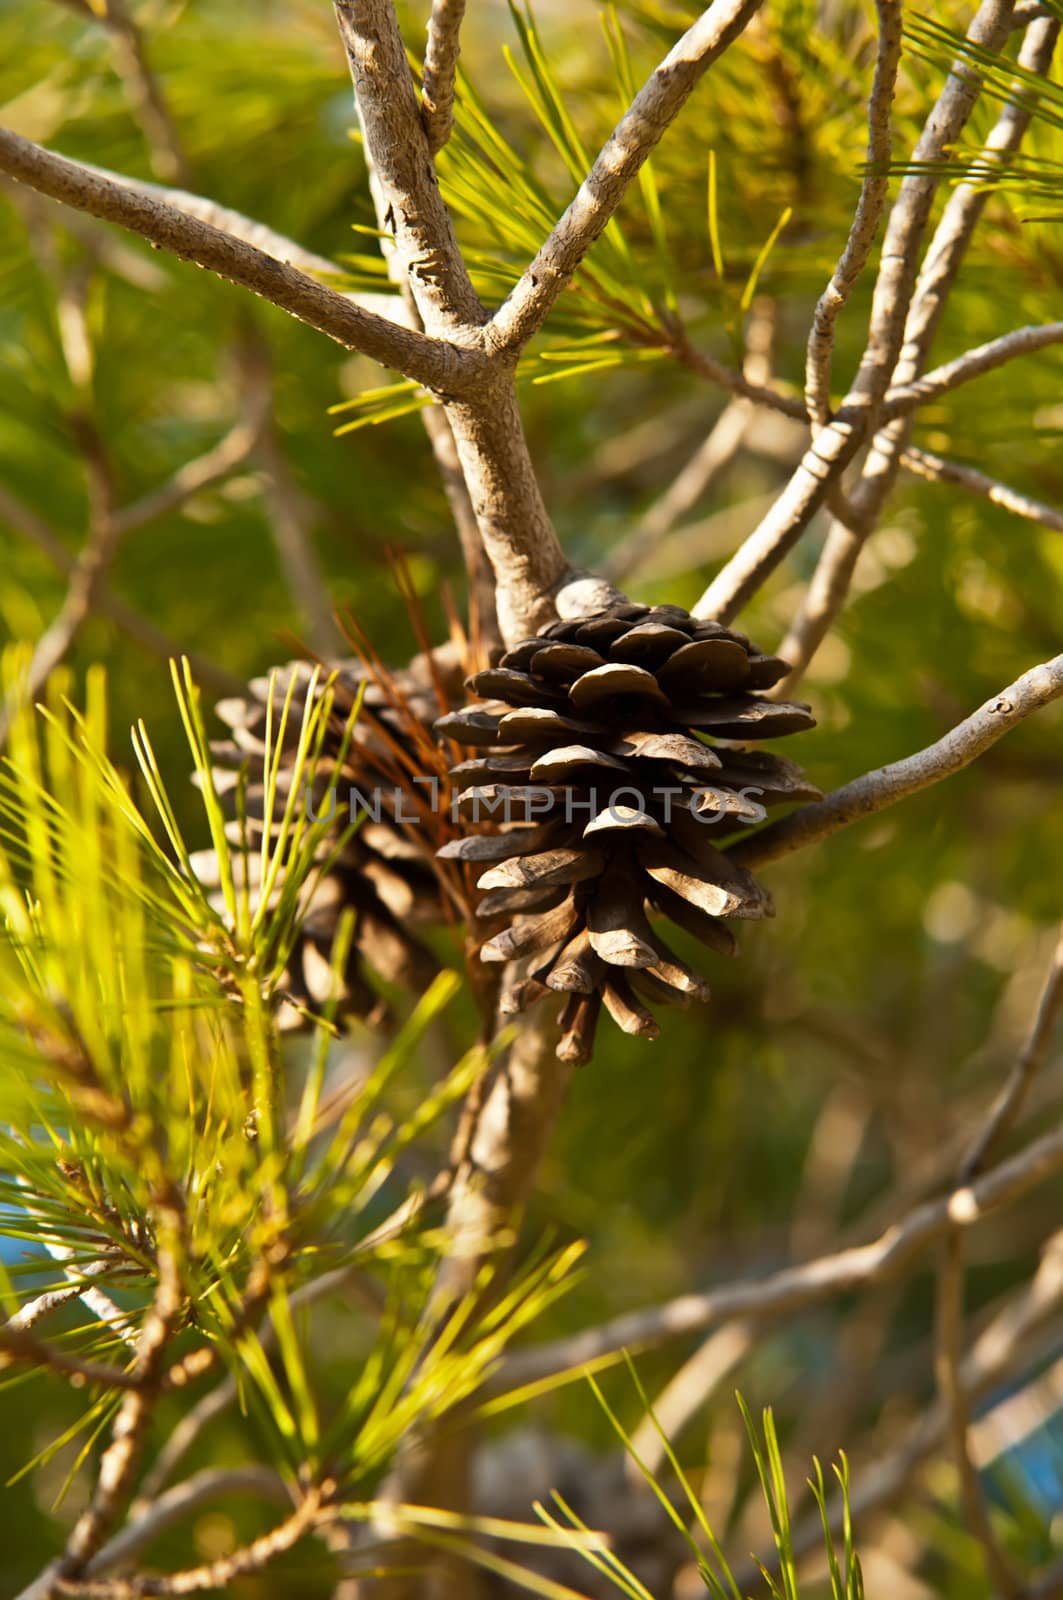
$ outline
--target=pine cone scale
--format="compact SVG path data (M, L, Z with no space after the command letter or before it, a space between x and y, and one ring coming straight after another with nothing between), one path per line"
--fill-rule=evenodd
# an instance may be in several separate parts
M459 859L483 862L481 915L510 920L484 943L483 959L515 965L504 1005L516 1014L551 990L569 993L558 1053L565 1061L587 1060L602 1008L624 1032L653 1039L660 1028L642 999L680 1005L708 998L707 984L661 939L660 920L665 917L718 954L733 954L736 940L723 920L772 916L772 902L761 886L718 847L718 828L761 819L765 804L817 794L796 764L770 754L711 741L781 737L813 726L810 710L800 703L766 701L761 693L786 675L786 663L762 652L737 630L695 619L678 607L623 604L591 616L564 618L506 653L499 668L473 676L469 688L488 699L437 723L438 734L481 747L477 756L454 769L466 785L459 802L468 816L494 815L496 832L472 835L443 852Z

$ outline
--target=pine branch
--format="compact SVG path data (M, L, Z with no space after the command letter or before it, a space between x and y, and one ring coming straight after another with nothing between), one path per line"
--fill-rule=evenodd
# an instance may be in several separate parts
M868 107L868 140L865 178L847 242L829 283L816 305L806 351L805 404L813 428L823 428L830 420L830 385L837 318L867 264L890 188L887 169L892 153L891 109L900 61L903 23L900 0L877 0L879 37L874 75Z
M1025 1042L983 1124L960 1165L960 1180L969 1183L982 1172L1003 1137L1014 1124L1024 1105L1029 1091L1049 1052L1056 1027L1063 1013L1063 929L1060 935L1042 990L1036 1013Z
M977 1401L996 1385L1013 1377L1016 1360L1022 1356L1031 1334L1055 1316L1063 1299L1063 1252L1059 1234L1048 1239L1036 1276L1024 1290L1012 1297L981 1332L962 1363L959 1379L967 1403ZM894 1446L858 1472L850 1494L852 1518L862 1519L898 1498L922 1463L938 1449L948 1425L944 1409L937 1401L924 1410ZM792 1536L793 1553L799 1557L821 1546L824 1525L817 1509L794 1524ZM743 1589L761 1581L764 1568L752 1563L736 1571L736 1580ZM839 1495L829 1509L828 1523L835 1536L841 1535L845 1510ZM1053 1334L1049 1348L1054 1353L1059 1343ZM1035 1585L1030 1595L1039 1593Z
M911 473L935 482L953 483L1019 517L1058 532L1063 532L1063 511L1024 494L964 464L956 463L922 447L908 446L901 457L901 465Z
M182 1482L160 1493L100 1549L88 1564L85 1575L89 1579L100 1577L131 1561L160 1535L204 1507L214 1507L227 1496L244 1495L270 1500L283 1506L291 1506L291 1496L281 1477L271 1468L255 1464L234 1467L204 1468Z
M906 451L912 424L899 418L879 431L844 515L833 521L806 597L780 648L794 669L777 688L779 695L792 693L844 603L865 541L880 517L901 466L912 465ZM951 195L932 240L918 278L904 330L904 340L891 380L894 390L915 383L923 371L946 304L989 196L986 187L969 183L959 186ZM1032 119L1029 94L1004 105L985 146L998 164L1006 164L1019 148ZM1050 65L1059 31L1059 22L1034 22L1020 50L1019 65L1044 76Z
M475 386L482 362L475 353L387 321L250 244L143 191L115 181L90 168L54 154L8 130L0 128L0 170L29 187L99 219L120 224L155 245L224 277L275 305L347 348L359 351L438 392L455 393Z
M139 1380L134 1373L108 1364L81 1358L50 1345L35 1337L27 1328L14 1326L12 1320L0 1327L0 1372L16 1363L27 1363L109 1389L118 1391L135 1389Z
M452 131L457 65L460 52L460 31L465 11L465 0L433 0L428 27L428 36L422 78L421 113L430 150L434 156L447 142Z
M1019 328L965 352L961 356L912 382L894 387L888 391L883 409L886 418L901 416L930 400L934 399L1019 357L1063 343L1063 321Z
M729 856L746 867L759 868L813 843L818 843L840 829L899 802L965 768L1030 715L1063 696L1063 655L1032 668L934 744L911 756L857 778L819 801L805 806L730 847Z
M574 199L487 328L488 347L497 352L517 353L543 325L552 307L593 244L600 237L649 155L681 110L702 76L742 33L759 8L761 0L714 0L652 73L596 159Z
M894 1278L943 1239L953 1227L968 1228L1053 1179L1063 1168L1063 1130L1055 1129L973 1183L914 1208L871 1243L782 1269L758 1281L725 1284L702 1293L689 1293L642 1311L632 1312L558 1342L511 1353L483 1389L486 1397L502 1394L617 1358L624 1352L651 1349L676 1339L740 1319L771 1319L788 1316L841 1295Z
M736 395L724 409L692 457L644 515L639 525L610 553L602 569L611 580L618 581L636 569L642 560L668 535L701 498L719 472L735 458L745 441L756 413L754 399L749 395ZM766 389L771 375L771 349L775 325L775 306L763 301L754 305L746 336L746 352L740 379L757 393Z
M897 365L916 282L919 250L940 180L939 174L918 172L904 178L885 231L874 288L866 348L850 390L830 425L819 430L776 504L713 581L694 608L697 615L724 621L731 620L795 545L820 507L825 503L877 419L881 402ZM921 163L940 160L962 131L978 97L979 81L961 61L953 69L925 125L913 158ZM1000 47L1010 31L1013 0L984 0L968 30L967 39L991 50Z
M174 1596L224 1589L242 1576L261 1572L275 1559L293 1548L322 1521L322 1490L312 1486L293 1513L269 1532L227 1555L200 1566L164 1575L147 1574L130 1578L60 1578L48 1590L35 1585L25 1591L17 1600L48 1600L51 1594L75 1597L85 1600L135 1600L151 1596Z
M181 1274L181 1252L184 1233L183 1205L175 1190L158 1195L155 1209L157 1281L154 1297L142 1325L131 1370L134 1384L124 1397L113 1426L110 1441L101 1459L93 1499L74 1525L55 1570L59 1579L78 1578L119 1516L129 1494L136 1465L160 1387L164 1358L185 1304Z
M427 333L450 337L464 346L484 350L484 310L474 290L456 242L450 217L442 198L391 0L335 0L336 15L349 58L381 222L390 234L393 272L412 297ZM570 571L548 515L526 444L514 386L512 361L489 351L486 363L478 362L476 388L441 390L468 492L496 583L498 618L504 640L514 642L554 616L554 593Z
M435 173L398 22L390 0L335 0L334 8L354 84L364 136L383 203L383 224L389 233L399 281L409 287L427 332L461 338L486 321L486 314L469 277Z

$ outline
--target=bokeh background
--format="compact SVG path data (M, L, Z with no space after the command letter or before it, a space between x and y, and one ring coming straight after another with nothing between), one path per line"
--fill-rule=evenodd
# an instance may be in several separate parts
M1061 906L1063 727L1058 706L1025 725L965 774L766 872L778 918L743 933L740 961L716 964L711 1008L670 1018L652 1048L603 1028L594 1066L581 1070L545 1169L529 1232L589 1240L587 1272L537 1333L553 1337L687 1289L765 1271L873 1235L944 1180L1022 1040L1054 945ZM430 634L444 636L447 589L464 600L459 543L417 411L336 435L346 421L379 417L389 399L329 414L391 378L219 280L7 185L0 186L0 638L35 642L55 617L89 517L83 417L104 442L119 503L134 502L227 435L256 385L268 384L269 436L231 474L130 535L116 553L107 592L202 663L206 689L251 676L328 635L293 592L292 548L394 665L417 647L390 563L401 552ZM800 391L809 313L843 242L859 185L872 34L864 6L779 4L705 82L656 164L661 216L636 195L599 253L606 288L584 276L531 360L522 395L532 452L563 542L574 563L620 571L634 598L689 604L770 503L802 450L802 429L764 413L674 525L661 530L660 500L721 414L728 397L663 348L662 326L680 314L695 345L735 363L752 320L769 330L773 373ZM352 283L372 285L376 240L345 65L328 6L296 0L150 0L134 13L179 141L148 138L114 34L78 4L7 0L0 9L0 121L60 152L121 172L203 193L350 267ZM851 601L806 680L819 727L789 748L823 790L920 748L1061 644L1062 538L950 487L904 479L862 560ZM932 1276L926 1265L902 1281L738 1339L676 1439L720 1533L743 1555L766 1534L731 1390L775 1409L798 1499L810 1458L848 1449L856 1481L906 1438L932 1394ZM1061 355L1050 351L1007 367L921 414L918 441L1049 501L1063 498ZM985 1399L984 1466L1016 1550L1042 1560L1063 1537L1063 1453L1052 1422L1063 1326L1047 1326L1022 1354L1011 1380ZM999 332L1059 316L1060 224L1014 193L994 195L938 342L940 360ZM972 1596L985 1591L947 1465L919 1468L898 1508L884 1507L860 1526L870 1594ZM78 1483L57 1503L75 1447L61 1445L40 1473L16 1478L27 1457L61 1435L69 1417L57 1388L34 1381L0 1391L7 1579L27 1581L77 1507ZM493 0L470 15L462 58L472 87L538 191L561 209L573 180L518 80L529 76L514 18ZM162 652L97 610L67 658L74 695L90 662L108 667L115 756L125 760L128 725L143 717L177 796L188 760ZM578 137L595 149L619 108L615 63L590 0L537 6L538 30ZM470 196L472 113L459 107L459 136L442 169L487 295L497 298L524 259L525 206L503 170ZM1058 1183L978 1229L970 1241L969 1306L976 1329L1030 1273L1063 1199ZM591 1393L577 1382L494 1424L501 1473L517 1429L555 1463L563 1440L602 1458L615 1441ZM813 569L825 528L818 522L741 620L765 649L782 639ZM687 15L666 1L622 7L620 24L639 78ZM904 157L942 69L912 50L898 100L897 157ZM206 1557L257 1527L254 1506L204 1514L186 1537ZM88 386L71 376L60 319L74 284L94 353ZM840 324L838 383L854 371L868 306L859 291ZM688 1341L639 1363L650 1393L660 1391L694 1350ZM1059 1076L1048 1072L1026 1115L1026 1133L1059 1114ZM282 1567L246 1585L256 1594L308 1593ZM605 1380L620 1413L634 1423L638 1402L624 1373ZM200 1462L235 1451L244 1425L235 1413ZM1047 1371L1030 1406L991 1409L1032 1376ZM714 265L706 198L711 151L722 274ZM469 1015L458 1012L438 1052L458 1051ZM1039 124L1029 148L1049 161L1057 134ZM404 7L407 40L418 47L425 17ZM189 788L182 820L195 836L203 820ZM788 207L790 214L751 286L757 259ZM995 112L982 106L968 141L976 147Z

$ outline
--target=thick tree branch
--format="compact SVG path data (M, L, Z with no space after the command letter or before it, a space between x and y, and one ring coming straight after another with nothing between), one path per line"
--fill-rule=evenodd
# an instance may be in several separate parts
M754 869L830 836L834 832L905 799L965 768L1026 718L1063 695L1063 654L1028 671L934 744L909 757L859 777L819 801L806 806L731 846L728 853L734 860Z
M408 284L427 331L436 335L461 334L484 323L487 315L474 289L456 241L450 216L439 188L402 38L391 0L333 0L340 33L346 49L366 143L384 205L384 226L389 230L401 282Z
M430 151L435 154L447 143L452 129L457 65L460 52L460 30L465 11L465 0L433 0L428 27L427 44L422 75L421 112Z
M398 25L390 0L335 0L335 9L349 59L367 149L374 200L381 226L391 235L386 250L392 276L412 298L426 331L481 346L485 313L468 277L438 185ZM480 372L476 388L446 397L448 422L483 545L495 576L497 617L504 641L512 644L555 616L555 593L570 571L546 509L526 443L514 385L515 360L496 354Z
M516 353L542 327L548 313L595 241L599 238L648 156L682 109L695 86L712 63L736 40L758 10L761 0L714 0L653 72L608 140L564 215L487 328L489 349Z
M470 634L474 649L487 661L500 652L501 642L496 605L494 575L488 560L476 515L466 482L449 418L442 406L431 404L421 408L420 415L431 446L460 542L467 581Z
M158 200L175 210L207 224L308 275L339 279L345 275L343 268L335 262L312 251L264 223L206 197L182 188L171 187L128 176L90 163L78 163L83 170L145 197ZM408 327L413 327L399 294L387 292L344 296L384 319ZM42 200L68 211L62 203L42 196ZM67 213L67 227L74 227L75 221ZM92 228L92 222L81 225Z
M440 393L460 392L474 384L483 362L475 353L385 320L250 244L163 201L51 152L8 130L0 128L0 170L33 189L102 220L117 223L175 255L207 269L265 299L349 349L359 351Z

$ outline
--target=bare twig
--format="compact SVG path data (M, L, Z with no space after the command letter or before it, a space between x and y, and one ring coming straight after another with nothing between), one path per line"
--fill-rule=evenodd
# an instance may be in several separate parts
M909 472L929 480L953 483L1019 517L1063 533L1063 511L1024 494L986 475L975 468L951 461L927 449L910 445L905 449L900 462Z
M504 1360L497 1374L486 1385L486 1394L498 1394L614 1358L626 1350L647 1349L730 1320L791 1315L836 1296L893 1277L942 1239L952 1227L969 1228L1000 1207L1020 1198L1063 1170L1063 1130L1054 1130L970 1185L915 1208L873 1242L779 1271L756 1282L728 1284L699 1294L688 1294L658 1306L631 1313L557 1343L515 1352Z
M1039 523L1056 531L1063 531L1063 512L1023 494L969 466L954 462L920 446L906 445L898 458L900 466L914 475L933 480L952 482L1026 520ZM740 374L700 352L690 350L679 359L733 394L749 397L757 406L793 420L804 420L804 406L796 398L762 386L753 387L744 382ZM827 572L813 580L813 587L822 583L829 625L838 608L830 608L829 597L836 582L840 601L844 601L852 573L843 571L839 561L830 573L830 585ZM784 695L794 687L805 665L798 620L780 650L785 660L802 663L800 671L790 675L779 688ZM813 607L811 589L804 606L811 614ZM755 433L750 436L753 444L757 437Z
M868 260L888 194L889 180L887 169L892 152L890 116L901 52L902 16L900 0L877 0L879 34L875 69L868 109L867 167L857 208L845 247L829 283L816 306L807 348L805 398L809 419L815 428L826 426L830 416L830 385L836 320Z
M249 1495L290 1507L291 1496L284 1482L273 1469L250 1463L244 1466L203 1469L188 1479L161 1493L148 1504L96 1553L86 1568L86 1576L92 1578L102 1576L135 1557L165 1531L204 1506L213 1506L229 1495Z
M61 345L77 403L69 421L83 459L89 488L89 522L84 546L76 557L67 559L65 547L32 513L26 515L14 496L0 496L0 516L7 511L68 575L68 588L58 614L37 643L23 683L19 687L22 700L35 702L48 678L72 648L91 615L100 609L110 568L122 537L151 521L175 510L191 495L224 478L246 459L270 421L271 389L250 371L249 351L244 351L242 393L245 397L245 415L216 447L181 468L165 485L121 509L117 508L111 457L96 420L92 383L93 357L83 303L87 280L84 273L61 287L58 298ZM0 744L5 742L11 721L9 712L0 715Z
M760 0L714 0L650 76L596 159L570 206L487 328L489 349L516 353L541 328L551 308L589 250L605 228L647 158L681 110L703 74L740 35L759 8Z
M819 431L776 504L711 583L695 607L696 614L725 621L733 617L786 556L839 481L875 421L901 351L907 314L915 288L919 249L941 177L922 170L903 179L884 236L871 309L867 344L857 375L833 421ZM912 160L921 164L939 161L964 128L978 95L979 82L966 62L956 63L918 140ZM1012 0L984 0L967 32L967 40L987 49L998 49L1010 31Z
M229 233L197 219L146 192L54 154L8 130L0 128L0 169L24 184L81 211L120 225L179 257L193 262L271 302L346 348L359 351L440 393L457 392L474 383L483 362L472 349L459 350L454 344L398 325L363 309L344 296Z
M254 387L248 391L246 413L217 444L200 456L183 464L167 482L115 512L113 526L115 539L119 540L164 516L171 515L195 495L224 480L246 462L260 442L269 419L272 397L268 388Z
M38 1339L24 1327L13 1326L13 1320L0 1327L0 1371L16 1363L31 1363L80 1380L115 1390L131 1390L136 1388L139 1381L135 1373L108 1364L85 1359L56 1348Z
M131 1509L134 1516L146 1514L152 1504L160 1498L164 1487L173 1475L180 1462L205 1429L237 1399L238 1387L235 1376L229 1376L198 1400L180 1419L171 1431L148 1468Z
M752 398L737 395L723 410L703 442L671 484L647 511L638 527L608 557L602 568L610 579L618 581L635 569L648 551L656 547L706 491L715 476L740 451L756 411ZM774 330L774 306L763 300L754 305L746 338L746 354L741 377L756 387L764 387L770 376L772 342Z
M970 1407L963 1377L964 1286L964 1242L958 1230L952 1229L943 1242L937 1290L936 1369L940 1402L945 1414L966 1522L982 1549L987 1573L1004 1596L1019 1597L1026 1589L997 1539L973 1454ZM1029 1038L970 1152L959 1168L958 1183L968 1183L980 1171L996 1142L1019 1111L1026 1092L1047 1049L1063 1000L1063 939L1061 935Z
M310 520L314 504L300 490L271 421L258 442L257 455L265 476L264 495L269 512L271 532L289 588L307 631L307 640L314 652L326 658L343 651L342 636L334 618L328 590L313 543Z
M72 564L67 590L59 612L37 642L18 696L34 703L51 673L68 654L94 607L97 594L105 580L118 543L115 527L116 487L110 456L96 420L93 387L94 354L84 308L90 270L84 266L57 286L57 317L61 350L75 400L67 420L82 459L88 494L88 527L84 546ZM0 747L6 742L14 707L0 709Z
M95 610L111 620L141 647L166 660L187 655L198 683L222 694L232 694L246 687L243 680L171 639L150 619L115 596L104 582L96 592ZM69 576L76 560L56 532L16 496L0 484L0 518L40 551L62 575Z
M260 1572L280 1555L295 1547L322 1520L322 1491L316 1487L309 1490L293 1513L269 1532L228 1555L201 1566L163 1575L147 1574L130 1578L59 1578L47 1589L32 1585L17 1600L46 1600L50 1594L79 1597L83 1600L140 1600L141 1596L174 1596L224 1589L244 1574Z
M901 464L912 465L904 456L912 423L901 416L883 427L875 438L857 486L845 510L831 525L806 598L779 650L793 670L774 692L780 696L791 694L844 603L864 544L883 510ZM929 248L916 284L904 330L904 339L891 380L894 390L915 383L923 370L946 303L990 193L983 183L969 182L958 186L948 201ZM1030 90L1015 85L1015 96L1004 105L987 140L983 172L991 171L1006 163L1019 147L1031 120ZM1023 42L1018 62L1030 72L1047 72L1059 32L1059 21L1033 24Z
M960 1171L961 1179L967 1183L978 1175L1021 1111L1030 1087L1047 1056L1057 1024L1063 1011L1063 931L1061 931L1041 995L1037 1012L1028 1036L982 1127L962 1163Z
M967 1387L963 1380L964 1287L963 1240L958 1230L952 1229L943 1242L937 1288L937 1349L936 1368L939 1398L947 1420L946 1427L959 1480L961 1499L967 1527L980 1545L988 1574L1002 1594L1015 1600L1024 1587L998 1543L969 1446L970 1414Z
M911 796L963 769L1024 719L1063 695L1063 654L1028 671L939 740L918 753L859 777L819 801L799 808L789 816L730 846L731 858L749 867L760 867L827 837L832 833Z
M181 141L157 77L148 61L141 32L124 0L101 0L97 5L85 0L60 0L86 20L103 25L110 36L116 69L147 142L153 167L164 181L188 181L189 169Z
M1063 343L1063 321L1021 328L965 352L959 357L913 382L890 389L883 406L883 414L889 418L903 415L929 400L934 399L1020 356Z
M428 27L427 43L422 76L422 118L430 150L434 155L447 143L452 129L457 65L460 52L460 31L465 9L465 0L433 0Z
M124 0L106 0L102 19L111 36L116 68L125 85L126 93L147 141L154 170L163 181L184 183L188 181L190 169L180 136L156 75L149 62L140 29Z
M975 1340L960 1369L960 1383L967 1403L973 1402L1002 1379L1010 1375L1030 1336L1057 1311L1063 1296L1063 1251L1057 1234L1047 1241L1042 1261L1032 1282L1007 1303ZM853 1518L862 1520L897 1498L924 1460L937 1449L946 1431L944 1407L937 1401L925 1409L897 1445L856 1474L849 1499ZM798 1557L822 1546L823 1526L818 1509L793 1524L793 1551ZM763 1569L752 1565L736 1570L736 1580L741 1588L758 1583ZM840 1496L835 1496L829 1510L829 1524L836 1535L841 1533L844 1511ZM1051 1349L1055 1349L1059 1340L1053 1336Z
M153 1301L142 1323L131 1371L135 1384L125 1395L112 1428L111 1439L101 1459L96 1486L91 1502L75 1523L56 1568L58 1578L79 1577L120 1514L129 1491L139 1452L155 1401L164 1357L184 1305L180 1260L183 1231L183 1213L177 1192L161 1193L156 1202L156 1258L157 1280Z
M777 388L764 383L751 381L747 374L730 367L710 354L693 347L680 330L674 336L670 350L676 359L711 382L715 383L729 392L804 423L807 419L804 403L794 394L788 394Z

